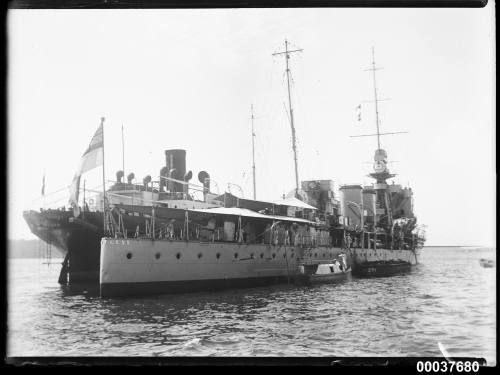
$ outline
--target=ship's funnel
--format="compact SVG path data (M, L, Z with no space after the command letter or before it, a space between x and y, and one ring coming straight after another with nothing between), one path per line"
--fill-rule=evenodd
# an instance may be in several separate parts
M124 172L121 170L120 170L116 172L116 179L118 183L121 183L122 179L124 176Z
M166 180L163 178L161 177L167 177L168 170L167 167L162 167L160 171L160 184L159 189L160 187L160 192L163 192L166 185Z
M127 181L130 185L132 182L132 181L135 177L134 173L130 173L127 177Z
M179 180L183 180L186 173L186 151L181 149L174 149L165 151L166 159L166 167L169 172L169 176L168 177ZM177 183L172 181L168 181L167 184L168 189L172 192L183 192L183 184Z

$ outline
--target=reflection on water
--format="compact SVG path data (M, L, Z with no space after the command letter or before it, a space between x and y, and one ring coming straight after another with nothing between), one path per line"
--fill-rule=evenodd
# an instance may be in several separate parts
M494 257L494 249L425 248L422 253L420 263L411 273L394 277L370 279L354 279L339 284L295 287L291 285L126 299L100 299L98 285L60 286L56 283L60 265L42 266L38 260L15 259L9 262L9 310L8 355L13 356L203 356L211 355L224 356L440 356L439 341L452 356L471 356L486 357L490 364L496 361L496 312L495 269L480 268L479 259Z

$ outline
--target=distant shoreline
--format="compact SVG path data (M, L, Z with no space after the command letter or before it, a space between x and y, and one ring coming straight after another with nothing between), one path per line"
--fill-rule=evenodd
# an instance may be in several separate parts
M7 258L10 259L22 258L27 259L52 259L64 257L61 251L54 246L49 246L43 242L39 240L8 240Z
M496 247L492 246L474 245L425 245L424 248L432 247L433 248L490 248L494 249Z

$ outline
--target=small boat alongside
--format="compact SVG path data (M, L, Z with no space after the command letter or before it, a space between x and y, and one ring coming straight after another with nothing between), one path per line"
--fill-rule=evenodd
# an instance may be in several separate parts
M392 260L387 261L379 261L367 263L363 263L356 266L355 276L360 277L383 277L396 275L405 273L410 272L412 267L411 263L404 261Z
M339 259L334 259L333 262L324 264L304 264L300 265L298 275L296 279L299 283L304 284L334 283L346 280L351 274L351 269L347 264L345 254L339 254Z
M491 259L489 259L481 258L479 262L480 264L483 268L491 268L495 267L495 261Z

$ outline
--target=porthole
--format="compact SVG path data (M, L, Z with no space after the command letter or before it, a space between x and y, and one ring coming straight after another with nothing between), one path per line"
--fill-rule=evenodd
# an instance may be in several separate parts
M219 259L221 255L220 253L217 253L216 256L217 259Z
M131 254L130 252L126 254L127 259L131 259L132 257L132 252Z
M161 255L159 254L161 253L156 253L155 256L156 259L159 259Z
M238 253L234 253L234 257L235 259L238 258Z
M263 258L264 256L264 254L262 253L260 253L260 258Z
M198 253L198 257L199 259L202 258L203 254L202 253Z
M177 259L180 259L181 257L181 253L177 253L176 256Z

